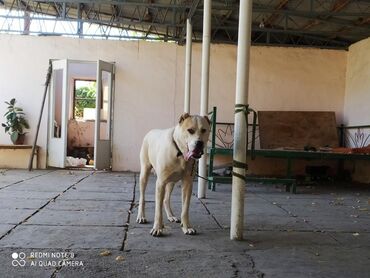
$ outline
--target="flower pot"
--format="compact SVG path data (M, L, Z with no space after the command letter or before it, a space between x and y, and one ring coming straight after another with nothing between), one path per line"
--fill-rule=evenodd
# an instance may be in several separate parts
M12 143L15 145L23 145L25 140L25 134L20 134L19 136L18 134L18 139L14 142Z

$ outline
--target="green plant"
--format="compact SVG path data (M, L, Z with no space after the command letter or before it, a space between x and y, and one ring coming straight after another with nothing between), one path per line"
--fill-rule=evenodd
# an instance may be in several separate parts
M15 143L21 135L25 134L24 129L28 129L29 127L28 121L24 118L25 114L22 108L15 106L16 102L16 101L15 97L8 102L4 103L8 105L7 109L8 109L4 116L6 119L6 123L2 123L2 125L5 129L5 133L8 133L13 143Z
M76 89L75 96L75 117L78 118L82 118L83 116L83 109L86 108L95 108L96 96L96 87L95 82L92 82L90 86L86 86Z

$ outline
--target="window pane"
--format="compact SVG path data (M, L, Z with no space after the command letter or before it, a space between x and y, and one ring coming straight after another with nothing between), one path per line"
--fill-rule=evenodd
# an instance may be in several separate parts
M102 103L100 119L100 139L103 140L110 140L110 104L111 98L110 100L111 88L111 73L106 71L102 71L102 81L101 85L102 95Z
M54 139L55 138L61 138L62 118L62 106L63 84L63 69L56 69L58 70L53 70L54 89L54 101L53 105L54 113L53 134Z
M95 81L75 80L74 109L74 119L81 119L88 120L95 119L94 112L96 105L96 90Z

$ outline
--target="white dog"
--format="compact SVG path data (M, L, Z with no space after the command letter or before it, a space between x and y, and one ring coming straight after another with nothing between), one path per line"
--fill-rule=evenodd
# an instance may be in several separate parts
M182 203L181 224L184 234L192 235L196 233L195 229L190 226L189 219L189 207L193 183L195 160L200 158L204 152L204 148L207 143L210 131L210 123L208 117L196 116L191 116L186 113L181 116L177 126L166 130L151 130L144 138L140 154L141 171L140 174L140 197L137 221L139 223L146 223L145 212L145 191L151 169L154 168L157 175L155 199L155 217L151 235L156 236L161 236L164 227L163 223L162 208L164 204L167 217L170 222L180 222L180 220L174 216L170 204L170 196L176 182L182 180Z

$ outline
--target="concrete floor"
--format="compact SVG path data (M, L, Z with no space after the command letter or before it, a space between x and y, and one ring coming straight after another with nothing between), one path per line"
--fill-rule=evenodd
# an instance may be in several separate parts
M183 236L178 223L166 223L165 237L153 238L149 233L152 224L154 208L154 176L150 180L147 195L147 217L150 223L144 225L136 224L138 192L135 174L80 171L44 171L0 170L0 277L337 277L369 277L370 269L370 188L366 186L336 186L330 185L298 188L298 194L294 195L284 192L281 187L249 184L245 202L246 206L245 240L240 242L229 241L230 185L219 185L216 192L208 192L207 200L199 200L193 195L190 212L191 220L198 233L194 236ZM176 186L173 196L173 209L180 216L180 189ZM71 257L73 252L74 257L68 260L56 257L65 255Z

